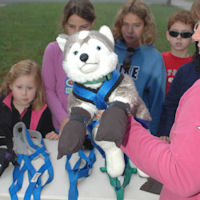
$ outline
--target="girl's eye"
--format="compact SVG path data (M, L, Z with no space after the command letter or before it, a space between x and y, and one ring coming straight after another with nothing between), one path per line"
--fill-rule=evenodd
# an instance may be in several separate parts
M140 24L135 24L135 27L140 27L142 25Z
M78 54L78 51L75 51L73 52L75 56L76 55Z
M121 25L125 27L125 28L129 27L129 24L125 23L124 23Z
M18 89L21 89L23 87L21 86L17 86Z
M101 50L101 47L99 46L96 47L97 50Z
M28 90L32 90L34 88L32 87L28 87Z

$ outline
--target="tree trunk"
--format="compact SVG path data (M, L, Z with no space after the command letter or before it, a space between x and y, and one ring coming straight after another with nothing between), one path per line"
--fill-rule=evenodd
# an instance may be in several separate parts
M165 3L169 6L171 6L171 1L173 0L167 0L167 3Z

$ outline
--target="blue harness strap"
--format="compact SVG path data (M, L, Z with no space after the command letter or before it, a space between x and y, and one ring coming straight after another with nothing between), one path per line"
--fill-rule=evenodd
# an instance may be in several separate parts
M68 199L71 200L77 200L78 196L78 192L77 185L78 179L83 177L87 177L89 176L89 172L93 165L96 160L96 157L94 152L96 147L101 153L105 158L105 154L101 148L93 141L91 135L90 137L92 143L95 148L94 148L90 151L89 156L86 156L82 150L78 151L79 158L73 168L71 167L70 162L72 155L67 155L66 159L67 159L65 168L68 172L68 173L70 184L68 195ZM87 88L80 87L78 84L74 83L73 86L73 92L78 98L83 99L92 103L95 104L98 109L107 109L106 98L116 86L117 85L121 82L120 77L120 73L116 70L112 73L112 77L111 79L104 82L103 83L97 92L92 91ZM95 122L92 122L90 126L88 126L88 130L92 135L92 130L95 125ZM81 167L81 162L85 162L85 166Z
M144 120L140 118L134 117L135 120L141 124L144 128L149 129L149 125L150 121Z
M98 124L99 124L99 121L92 121L88 126L87 128L90 134L88 137L90 138L93 146L95 148L99 151L103 158L105 158L105 153L101 147L94 142L92 135L93 128Z
M94 147L90 152L88 156L81 150L79 150L78 155L79 157L75 164L73 168L71 167L70 162L72 155L67 155L66 158L66 163L65 168L68 172L68 174L70 185L68 193L68 200L77 200L78 198L78 190L77 186L78 180L79 179L83 177L87 178L90 174L90 171L92 168L96 160L95 152L95 148L99 150L103 157L104 156L105 158L105 154L103 150L93 141L92 136L92 130L98 122L96 121L92 121L88 127L87 127L90 134L88 137L90 138L92 143ZM85 163L82 168L81 166L81 163L83 162Z
M78 198L78 192L77 185L78 179L85 177L88 177L90 174L90 169L92 169L94 162L95 164L96 158L94 151L94 148L90 151L89 156L86 156L82 150L79 150L78 155L79 155L79 159L78 160L75 164L73 168L71 168L70 161L70 159L72 155L67 155L67 160L66 165L65 167L68 172L69 179L70 185L68 195L68 200L77 200ZM85 162L84 166L82 168L81 166L81 162Z
M18 200L17 193L21 188L23 183L23 177L25 172L27 171L28 173L29 184L24 196L24 200L30 200L32 195L34 200L40 200L40 196L42 188L47 184L51 182L53 179L54 174L53 169L51 162L49 158L49 154L46 151L43 140L42 139L40 143L41 145L39 146L35 144L34 144L31 138L27 129L25 129L26 139L31 148L35 150L35 152L30 155L20 154L18 154L18 157L17 162L20 164L14 168L13 175L13 182L10 187L9 189L10 197L11 195L11 200ZM41 155L44 159L44 163L37 171L34 167L31 162L31 161L35 159ZM42 174L47 170L49 176L46 182L42 185L41 178Z
M67 155L67 159L65 168L68 172L69 179L70 183L70 186L68 194L68 200L78 200L78 194L77 183L79 178L85 177L89 177L89 171L93 166L94 162L96 161L96 157L94 151L95 147L99 152L105 160L105 154L103 150L93 141L92 136L92 131L95 126L98 122L94 121L87 127L90 134L89 136L94 147L89 154L88 158L81 149L78 153L79 158L73 168L71 168L70 161L72 155ZM80 85L75 83L73 85L73 92L76 97L84 100L94 104L98 109L106 109L107 107L106 99L117 85L121 82L122 78L120 80L121 75L116 69L112 74L112 79L105 81L97 91L91 90ZM114 187L116 194L118 200L123 200L124 196L124 188L129 184L132 174L137 172L137 169L130 166L128 157L124 154L126 166L123 174L124 178L122 186L118 178L114 178L110 177L108 173L107 174L110 180L111 185ZM106 167L106 159L105 162L105 167L100 169L103 172L107 172ZM80 166L83 160L86 164L81 168Z
M120 73L116 70L112 72L112 77L111 79L104 82L103 83L100 88L99 88L97 92L87 89L89 88L80 87L78 84L74 83L73 88L73 93L78 97L82 99L82 98L87 101L92 102L98 109L102 110L107 108L106 97L110 92L115 85L119 79L120 77Z

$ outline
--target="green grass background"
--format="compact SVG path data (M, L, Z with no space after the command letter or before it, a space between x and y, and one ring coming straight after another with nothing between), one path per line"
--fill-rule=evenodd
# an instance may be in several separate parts
M52 3L23 3L9 4L6 6L0 8L0 81L11 66L20 60L29 58L35 60L41 67L44 50L48 43L55 40L58 33L61 33L59 26L62 15L62 11L65 4L63 3ZM155 19L157 28L157 37L155 45L158 50L162 52L169 50L169 45L165 37L166 30L168 17L179 8L167 7L163 5L158 5L149 5ZM97 18L94 29L98 29L101 25L105 24L111 27L116 14L122 4L120 3L105 3L99 2L94 4L96 12Z

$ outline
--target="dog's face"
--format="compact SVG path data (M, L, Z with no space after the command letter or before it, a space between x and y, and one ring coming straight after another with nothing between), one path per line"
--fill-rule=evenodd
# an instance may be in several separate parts
M69 36L64 48L64 54L63 67L69 78L70 78L74 81L79 83L83 83L89 81L93 81L101 78L111 72L115 70L118 60L116 55L113 50L114 42L113 38L110 38L106 35L100 32L96 31L82 31L76 34ZM112 32L111 35L113 37ZM108 31L108 29L105 30Z

